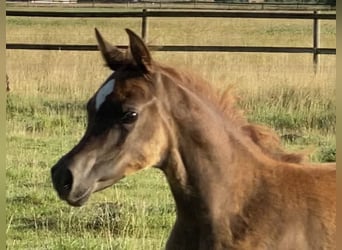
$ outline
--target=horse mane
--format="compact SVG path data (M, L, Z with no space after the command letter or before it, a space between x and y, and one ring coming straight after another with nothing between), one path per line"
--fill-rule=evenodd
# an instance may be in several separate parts
M290 153L286 151L281 143L280 137L276 133L274 130L269 127L263 125L255 124L250 123L246 118L243 111L238 108L236 95L233 94L233 87L228 87L223 93L220 97L219 106L224 113L239 126L243 133L249 137L262 151L264 153L273 159L293 163L300 163L304 161L305 155L300 153Z
M293 163L300 163L304 161L306 155L299 153L291 153L286 151L281 143L280 137L270 128L266 126L250 123L244 114L243 110L238 107L238 97L234 93L233 87L229 86L222 92L219 91L210 84L195 74L184 71L185 72L172 68L159 65L163 71L167 73L171 78L178 78L181 85L201 95L201 97L205 98L219 108L229 120L241 130L243 134L251 139L253 143L259 147L264 154L273 159L279 161Z

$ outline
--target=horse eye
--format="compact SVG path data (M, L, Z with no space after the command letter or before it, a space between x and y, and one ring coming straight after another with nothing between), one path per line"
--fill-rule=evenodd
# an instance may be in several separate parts
M121 122L123 123L128 124L132 123L136 121L138 117L138 113L133 111L128 111L126 112L125 112L121 118Z

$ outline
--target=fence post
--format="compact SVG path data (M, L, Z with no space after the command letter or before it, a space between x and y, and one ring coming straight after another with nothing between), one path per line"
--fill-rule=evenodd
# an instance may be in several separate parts
M319 58L318 49L320 46L320 26L319 19L316 17L314 17L313 22L313 56L314 70L316 74L319 62ZM319 11L314 11L314 14L317 14L318 12Z
M10 91L10 85L9 78L6 72L6 90L7 92Z
M142 27L141 31L142 33L141 35L144 42L147 42L147 10L145 9L143 9L142 22Z

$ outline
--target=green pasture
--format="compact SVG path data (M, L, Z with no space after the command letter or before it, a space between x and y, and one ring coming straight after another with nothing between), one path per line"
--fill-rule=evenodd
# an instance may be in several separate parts
M6 168L7 202L7 249L117 249L121 250L162 249L175 219L175 207L164 176L157 170L149 169L121 181L114 186L94 195L84 207L74 209L58 199L50 182L50 167L77 142L84 132L86 116L84 108L86 102L110 73L98 52L78 52L7 50L7 72L9 76L11 89L7 97L7 164ZM251 121L268 125L274 128L283 139L284 145L290 150L308 152L311 161L335 161L336 155L335 133L336 57L332 55L321 56L317 73L313 73L312 54L212 53L153 52L155 59L193 72L208 80L215 88L222 90L232 85L239 98L239 104ZM312 22L305 20L264 20L185 18L180 19L150 18L148 39L150 44L228 45L312 46ZM94 27L98 28L113 44L128 44L124 28L130 28L140 33L140 19L125 18L119 19L83 19L7 17L7 42L83 44L95 44ZM321 47L336 47L336 26L334 21L321 21Z

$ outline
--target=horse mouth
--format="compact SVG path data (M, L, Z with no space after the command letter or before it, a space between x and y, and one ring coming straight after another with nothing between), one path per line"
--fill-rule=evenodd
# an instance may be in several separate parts
M75 198L71 198L69 197L64 200L70 205L75 207L79 207L85 204L88 200L92 192L90 187L84 193L80 195Z

